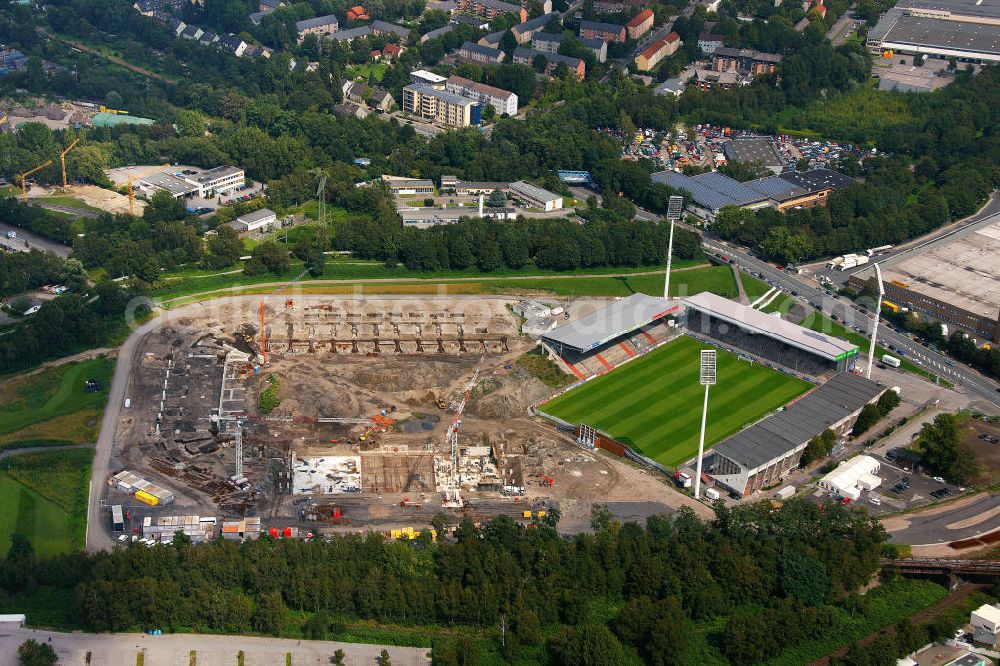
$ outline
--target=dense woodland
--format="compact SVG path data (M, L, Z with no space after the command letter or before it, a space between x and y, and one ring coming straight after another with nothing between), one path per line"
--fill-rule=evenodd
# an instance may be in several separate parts
M527 663L548 660L557 664L621 664L629 653L653 664L683 664L698 627L709 627L709 642L732 663L751 665L791 644L829 632L834 609L859 602L854 592L874 575L885 536L882 527L865 513L793 500L776 511L769 502L718 511L715 522L704 523L685 510L674 517L651 517L647 525L617 524L601 506L593 514L594 533L562 539L550 524L527 530L501 517L478 529L466 520L456 529L454 542L392 542L377 534L336 536L328 543L265 539L240 545L222 541L195 547L181 540L169 547L132 546L105 552L38 560L20 538L0 566L0 608L47 589L49 598L64 598L76 623L95 631L190 628L198 631L325 636L335 624L369 618L385 624L450 626L497 643L506 658ZM593 608L613 608L611 615L595 620Z

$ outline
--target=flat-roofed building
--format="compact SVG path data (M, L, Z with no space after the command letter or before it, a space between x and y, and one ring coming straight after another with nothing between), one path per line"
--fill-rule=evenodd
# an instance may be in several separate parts
M953 57L963 62L988 63L1000 63L1000 4L993 0L968 1L964 0L902 0L884 14L868 34L866 43L871 53L879 55L886 51L911 54L922 54L930 57L944 59Z
M699 49L707 55L712 55L716 50L724 45L724 35L718 35L707 33L701 33L698 37L698 43Z
M727 161L738 163L760 163L776 174L781 173L784 168L785 163L775 144L772 140L764 138L742 138L729 141L723 145L723 152Z
M499 0L457 0L457 5L459 10L477 16L492 20L494 18L507 14L517 14L520 18L520 22L527 20L527 11L523 5L517 5Z
M337 31L339 26L337 17L334 14L306 19L296 22L297 41L301 43L306 35L313 34L319 37L332 35Z
M748 187L736 180L717 172L712 172L689 176L669 170L651 174L652 182L662 183L689 193L691 200L688 206L694 213L708 222L712 222L721 209L727 206L734 206L752 209L763 208L772 205L768 196Z
M420 69L420 70L411 71L410 76L411 83L416 84L420 84L431 85L437 87L443 87L448 78L429 71Z
M445 224L453 224L463 219L481 217L485 219L506 220L516 219L517 213L513 207L495 208L483 207L481 215L477 206L470 205L461 207L433 208L405 208L397 211L404 225L419 228L425 228Z
M563 202L562 196L549 191L524 181L517 181L510 184L509 189L510 196L520 201L529 207L538 208L547 212L563 208Z
M445 81L445 90L472 100L481 105L493 107L498 115L507 114L511 116L516 115L518 107L518 98L515 93L453 75Z
M172 174L164 172L157 172L140 178L137 184L140 190L150 196L159 191L167 191L174 199L195 196L200 190L198 184Z
M652 10L645 8L630 21L626 25L627 34L630 39L637 39L646 33L653 27L654 19L654 14Z
M394 196L405 195L416 195L421 194L430 195L434 195L434 185L433 181L426 179L418 179L387 175L382 175L381 180L389 189Z
M440 124L456 127L466 127L480 122L480 108L473 100L429 85L412 84L403 88L403 112L411 113Z
M189 179L197 183L200 189L200 196L209 198L215 195L228 193L245 185L245 173L243 169L231 166L221 166L210 169L189 177Z
M275 212L267 208L263 208L240 216L229 224L240 234L249 233L262 230L267 231L273 229L277 223L277 217Z
M784 58L779 54L772 54L749 49L739 49L724 47L719 47L712 53L712 68L718 72L731 70L752 76L774 72Z

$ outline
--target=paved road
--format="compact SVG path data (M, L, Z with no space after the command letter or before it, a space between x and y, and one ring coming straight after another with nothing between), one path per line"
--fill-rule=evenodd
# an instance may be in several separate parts
M1000 494L997 495L984 495L970 503L958 508L932 509L929 515L914 514L900 517L909 521L909 526L890 531L890 541L894 543L913 545L935 545L972 537L995 530L1000 526L1000 515L992 515L980 521L969 520L1000 507ZM968 525L956 528L947 527L961 521L971 521Z
M863 335L870 338L873 322L864 311L848 299L835 296L827 296L824 291L806 282L799 277L750 255L742 249L705 235L703 244L707 250L732 257L740 267L754 274L761 273L764 278L784 291L796 294L801 303L807 307L811 304L818 305L818 309L828 316L835 317L849 328L860 327ZM1000 395L997 383L985 377L967 366L957 363L953 366L947 365L942 357L902 333L892 329L883 321L879 326L878 335L879 343L886 347L890 345L901 351L897 353L964 388L975 397L988 401L994 405L1000 405ZM868 349L861 349L862 353L867 354Z
M142 634L109 634L67 633L19 628L11 624L0 624L0 664L11 665L18 663L17 647L28 639L51 643L61 664L67 665L136 666L138 653L143 652L143 663L147 666L156 666L194 663L190 655L195 652L198 666L230 666L237 663L238 653L243 650L246 666L272 666L286 663L286 655L291 654L291 663L297 666L309 664L328 664L337 649L345 651L345 663L351 665L375 665L383 646L355 643L344 643L328 641L304 641L259 637L186 634L165 635L153 637ZM393 663L414 666L427 664L429 648L418 648L385 646Z
M61 257L65 258L69 256L71 248L31 232L4 222L0 222L0 244L14 251L27 251L31 249L37 249L41 251L51 251ZM12 239L7 238L7 232L14 231L18 237Z
M31 201L31 205L56 212L72 215L73 216L94 219L98 218L100 214L92 210L55 204Z

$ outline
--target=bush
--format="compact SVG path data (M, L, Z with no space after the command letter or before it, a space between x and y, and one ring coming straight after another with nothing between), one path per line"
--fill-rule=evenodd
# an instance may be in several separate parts
M269 375L267 380L268 384L265 389L261 392L259 400L259 408L261 413L266 415L272 412L280 403L280 399L278 395L278 391L280 387L280 381L273 375Z

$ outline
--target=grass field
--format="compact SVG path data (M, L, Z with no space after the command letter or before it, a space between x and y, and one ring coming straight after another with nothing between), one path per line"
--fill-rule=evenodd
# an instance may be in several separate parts
M97 358L83 362L60 365L40 372L11 379L0 386L0 449L51 444L79 444L93 441L103 408L106 402L115 363L107 358ZM92 393L85 392L85 383L89 378L101 383L102 390Z
M686 336L677 339L630 363L546 403L541 409L547 413L573 423L584 423L607 432L624 443L634 446L645 455L667 466L676 466L691 458L697 451L703 390L699 382L699 353L706 345ZM730 435L811 388L810 384L759 365L751 365L724 351L718 350L717 383L710 395L706 446Z
M9 549L11 533L18 532L27 537L39 555L52 555L66 553L82 548L85 534L87 497L93 451L88 448L62 451L28 453L4 460L0 473L0 534L0 557Z

